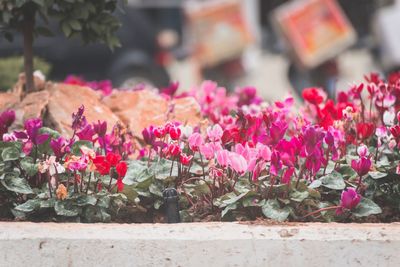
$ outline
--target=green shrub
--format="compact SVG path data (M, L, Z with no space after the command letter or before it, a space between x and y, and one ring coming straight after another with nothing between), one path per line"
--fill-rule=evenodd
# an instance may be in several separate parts
M24 71L23 58L18 56L2 58L0 60L0 91L4 91L9 89L16 83L18 79L18 75ZM51 69L51 65L42 59L38 58L34 58L34 70L39 70L46 76L48 75Z

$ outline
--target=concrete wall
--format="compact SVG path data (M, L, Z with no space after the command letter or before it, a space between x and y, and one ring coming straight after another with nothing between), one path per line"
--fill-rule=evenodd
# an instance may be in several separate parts
M168 225L164 224L138 224L134 225L114 224L71 224L39 223L0 223L0 266L39 266L43 267L52 266L179 266L200 266L204 267L217 266L316 266L320 267L331 266L400 266L400 224L319 224L265 225L230 223L201 223Z

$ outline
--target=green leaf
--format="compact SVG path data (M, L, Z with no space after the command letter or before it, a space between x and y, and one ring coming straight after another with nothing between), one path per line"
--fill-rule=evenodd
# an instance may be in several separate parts
M63 32L66 37L70 37L70 36L72 32L72 30L68 23L64 22L61 24L61 28Z
M369 176L373 179L380 179L385 177L389 174L385 173L384 173L377 171L371 171L370 173L369 171Z
M91 195L82 195L84 196L79 196L76 200L76 205L81 206L92 205L92 206L96 205L97 201L97 198L95 196Z
M371 200L367 198L363 197L360 202L357 206L352 212L355 216L359 217L363 217L371 215L383 213L380 207L374 202Z
M70 19L69 24L73 30L77 30L78 31L82 30L82 27L79 21L77 20L71 20Z
M61 216L72 217L76 216L79 214L79 210L77 206L73 205L74 204L70 201L56 201L54 208L57 215Z
M299 192L301 191L292 191L294 192L290 193L290 199L296 202L301 202L309 196L309 192L307 191Z
M42 200L40 199L33 199L26 201L26 202L15 207L14 209L18 211L27 213L31 212L40 208L40 204Z
M77 141L72 145L71 150L72 153L77 156L82 156L81 147L84 146L90 149L93 149L93 143L89 141L84 140L81 140Z
M22 159L20 165L21 163L21 168L25 171L28 176L34 176L38 171L38 164L35 164L33 158L29 157L26 157Z
M40 127L39 133L44 134L49 134L53 140L54 139L58 138L62 135L60 133L55 130L52 129L47 127L42 127L41 129Z
M342 175L339 173L335 171L331 173L322 177L319 179L324 187L335 190L343 190L346 186Z
M222 219L229 211L237 209L237 203L233 203L228 205L222 210L221 215Z
M285 221L288 217L290 213L290 211L289 207L280 208L279 202L277 200L273 199L269 199L262 207L262 213L268 218L281 222Z
M53 198L49 199L43 200L40 202L40 208L54 208L55 204L55 199Z
M3 150L1 155L4 162L5 161L11 161L19 159L20 155L20 150L19 150L15 147L8 147Z
M322 184L321 180L314 180L308 187L312 189L314 189L320 187Z
M26 179L20 177L16 177L14 173L8 173L1 182L6 189L13 192L23 194L32 194L33 192Z

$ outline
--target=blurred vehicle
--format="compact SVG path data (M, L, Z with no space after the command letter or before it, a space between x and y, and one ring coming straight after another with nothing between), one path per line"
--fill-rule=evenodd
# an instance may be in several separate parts
M58 27L50 21L50 27L55 36L51 38L41 37L34 41L34 54L53 64L49 79L62 80L69 74L80 75L89 80L112 79L114 86L127 88L140 82L148 83L158 87L166 86L169 82L169 76L166 69L166 53L157 41L158 34L162 29L166 17L172 17L178 19L181 12L175 8L144 8L128 6L123 12L118 11L118 16L121 22L122 26L117 33L122 46L112 51L107 46L100 44L82 45L81 41L77 39L66 40L62 34L57 31ZM22 54L22 36L16 35L13 42L1 41L0 46L0 57L7 57ZM167 25L167 27L179 28L181 23L174 25Z

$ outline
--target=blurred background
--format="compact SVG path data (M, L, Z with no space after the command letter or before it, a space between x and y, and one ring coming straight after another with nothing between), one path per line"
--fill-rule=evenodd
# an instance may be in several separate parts
M103 44L83 46L79 40L67 40L55 30L55 38L41 37L35 40L36 69L41 69L51 80L63 80L72 73L88 80L111 80L115 88L129 89L143 83L159 88L165 87L172 81L179 81L181 90L189 89L210 78L231 91L240 86L255 86L266 100L283 99L287 94L300 95L302 88L314 86L323 87L331 97L335 97L336 92L362 80L364 75L373 71L385 75L400 68L400 0L192 0L129 0L126 8L118 13L122 26L118 33L122 46L112 52ZM13 43L0 40L0 89L8 89L22 70L22 40L17 35ZM50 27L56 29L56 24Z

